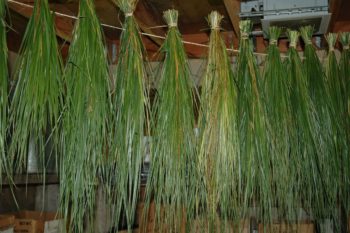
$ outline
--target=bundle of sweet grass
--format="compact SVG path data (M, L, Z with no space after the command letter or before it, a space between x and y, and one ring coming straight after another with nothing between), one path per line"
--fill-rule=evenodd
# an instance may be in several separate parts
M117 223L121 216L125 214L129 232L134 222L136 204L137 204L140 182L141 168L143 161L145 151L143 141L144 135L148 128L148 92L146 86L146 71L144 66L145 52L140 35L139 29L133 14L138 0L115 0L116 5L125 13L125 20L123 24L123 29L120 40L120 55L116 70L115 91L114 106L116 114L113 129L114 135L111 159L111 165L109 173L110 187L114 189L111 200L116 206L114 215L114 219Z
M57 148L59 137L59 123L63 102L62 63L58 48L53 19L47 0L37 0L34 5L33 13L27 26L25 34L19 54L20 54L14 77L17 82L10 109L10 120L13 130L9 152L14 166L17 172L23 172L26 167L28 153L34 153L38 158L39 164L45 172L46 160L57 153ZM31 152L29 148L35 148Z
M340 40L343 49L339 63L340 71L340 76L342 83L342 91L343 93L345 126L347 134L347 142L350 143L350 48L349 50L350 42L350 32L345 32L340 35ZM345 208L347 213L350 214L350 161L349 148L346 153L344 153L342 164L342 173L341 194L341 199Z
M314 190L309 189L309 187L313 187L313 181L319 179L320 174L317 165L317 158L324 153L321 139L319 122L316 110L309 94L307 83L307 77L301 60L296 49L297 43L299 39L299 33L296 31L288 31L288 35L290 42L290 46L288 52L288 58L286 62L286 66L288 77L291 87L290 95L292 118L291 124L293 129L290 133L291 139L291 147L290 160L292 168L292 174L290 174L295 180L291 185L294 198L291 202L295 211L290 217L290 218L295 220L299 205L309 207Z
M195 150L196 144L194 134L195 117L194 112L194 90L195 86L191 78L186 54L177 25L178 13L176 10L169 10L164 12L164 18L168 25L169 29L161 51L165 53L165 57L159 82L157 94L153 108L154 124L152 128L154 128L154 148L151 159L151 165L150 174L148 178L148 206L152 195L156 205L156 212L157 222L161 229L165 229L171 232L180 232L184 219L188 223L193 218L195 198L195 193L196 167Z
M237 118L236 104L237 100L237 87L235 83L225 44L220 34L220 26L223 16L214 10L208 17L208 21L211 28L208 59L206 71L202 81L201 98L200 97L201 105L198 125L200 134L200 138L198 150L198 162L199 174L203 179L199 186L199 193L203 193L201 203L208 221L203 223L209 232L214 232L217 228L216 224L227 225L216 221L219 216L225 221L234 218L238 219L238 211L240 207L238 203L238 196L240 181L239 171L240 163L239 152Z
M294 181L292 176L285 176L293 171L291 171L289 154L291 149L291 144L289 134L292 129L291 123L291 116L290 87L281 58L278 46L278 39L281 33L281 28L272 26L269 29L268 35L270 43L267 52L267 56L264 67L264 88L266 100L265 106L266 106L268 116L268 120L270 128L268 136L270 140L270 151L272 171L272 186L274 190L274 200L273 205L278 207L279 215L281 217L290 215L293 198L289 196L294 194L291 189L291 185Z
M315 181L310 183L310 186L304 187L310 195L306 197L305 208L311 211L316 219L323 219L328 216L328 211L325 200L327 200L327 194L323 189L327 187L327 189L331 189L333 184L333 179L323 179L324 174L331 174L333 168L328 165L332 163L334 154L332 150L332 141L331 137L332 127L330 109L332 107L327 87L327 82L323 70L322 65L316 53L316 50L311 41L314 30L312 26L306 26L299 29L300 30L302 38L305 44L303 66L306 76L309 94L310 98L314 105L317 115L317 125L319 128L321 142L320 146L322 147L321 153L314 153L311 161L312 167L312 173L319 174L313 176Z
M344 100L344 94L342 90L342 78L340 75L339 67L337 61L334 47L337 40L337 33L329 33L326 37L328 44L329 49L325 68L325 72L327 79L327 87L330 95L330 99L332 108L330 109L332 122L333 155L332 157L333 159L331 164L328 164L331 170L331 174L325 174L323 179L330 179L326 175L332 177L334 181L332 187L326 190L328 193L328 199L333 206L337 206L337 199L338 191L340 191L342 184L341 184L343 168L343 163L348 160L348 154L347 150L348 144L346 137L346 131L345 116L346 112Z
M64 114L63 126L64 154L61 161L60 172L60 211L70 228L71 232L94 232L93 225L94 219L96 192L100 175L105 171L101 164L106 158L109 140L109 129L108 127L111 122L111 110L112 106L110 96L108 64L103 42L104 40L98 19L95 12L93 0L82 0L79 6L79 16L74 29L72 42L70 46L68 58L64 76L67 90L66 103L66 108ZM86 218L90 224L89 229L84 229L84 219Z
M7 53L6 28L5 18L6 10L6 2L2 1L0 4L0 188L2 181L2 173L8 173L8 160L5 152L6 150L5 145L6 147L6 131L7 123L8 101L8 92L7 90L8 86L7 82L8 78L7 61Z
M240 28L241 34L237 68L238 98L237 102L240 154L240 161L239 178L241 180L237 189L241 198L240 202L243 205L241 209L243 215L245 216L248 206L259 207L257 216L263 221L271 220L271 210L273 203L273 193L271 185L272 174L270 163L268 130L264 100L262 93L263 88L262 81L255 57L254 57L252 44L249 38L252 28L252 23L248 20L240 21Z

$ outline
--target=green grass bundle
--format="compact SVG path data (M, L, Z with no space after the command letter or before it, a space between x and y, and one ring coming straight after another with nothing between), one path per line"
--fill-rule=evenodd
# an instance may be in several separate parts
M297 180L291 184L294 192L293 208L297 211L299 206L309 207L314 191L306 187L314 187L313 181L319 179L319 171L317 167L317 162L318 156L325 152L323 151L319 122L315 107L310 97L307 82L307 76L301 60L296 49L299 38L299 33L296 31L288 31L288 35L290 42L290 46L288 52L288 58L286 62L286 66L288 77L291 87L290 96L292 116L291 124L293 129L290 133L292 141L290 157L293 174L289 174ZM296 216L291 215L291 218L295 218ZM324 192L328 190L321 190Z
M269 132L270 146L270 161L272 168L273 177L272 178L275 199L273 205L278 206L279 216L288 216L292 210L288 209L292 207L293 194L290 184L294 181L292 176L286 176L286 174L292 173L289 159L289 155L291 148L291 143L289 133L292 129L291 120L291 105L289 96L290 92L290 87L281 58L278 46L278 39L281 33L281 28L273 26L269 28L269 34L268 34L270 43L267 52L267 57L265 61L264 72L264 88L266 100L266 107L268 116L268 120L270 128Z
M116 200L115 221L119 221L120 215L125 213L129 231L134 221L140 183L140 175L145 151L143 143L144 133L147 129L148 119L147 115L148 101L148 92L146 86L146 71L144 65L144 54L145 52L140 35L139 28L133 15L137 2L136 0L115 0L116 4L125 13L125 20L123 24L123 29L120 40L120 55L117 66L116 71L115 94L114 104L116 114L114 126L114 130L113 153L112 158L114 161L115 165L111 170L111 176L115 177L116 186L115 187Z
M268 131L264 100L262 93L263 88L262 81L255 57L254 58L252 43L249 39L249 35L252 29L252 23L248 20L240 21L240 28L241 34L237 68L238 98L237 104L238 114L239 139L240 143L240 173L239 175L242 180L238 190L242 197L241 201L244 205L242 209L244 215L248 206L252 206L259 207L258 217L263 221L267 221L271 219L271 210L273 203L273 194L271 184L271 170L270 163Z
M8 160L5 152L6 150L5 145L6 147L6 132L7 124L8 102L8 89L7 91L8 86L7 82L8 78L7 57L7 53L6 28L5 18L6 8L6 2L2 1L0 4L0 187L2 182L2 173L8 173Z
M110 96L108 63L103 42L104 38L100 27L100 23L95 12L93 0L81 0L79 7L79 16L74 29L73 36L73 40L70 46L68 58L64 76L66 84L67 93L63 124L64 136L64 155L61 162L60 171L60 210L65 219L70 225L71 232L85 232L84 225L84 218L86 218L90 224L89 232L94 232L93 226L96 192L100 174L103 172L101 165L106 156L109 141L108 137L109 133L108 125L111 121L111 108L112 108Z
M311 210L315 219L323 219L328 216L327 199L327 193L322 189L332 189L333 183L333 179L323 179L324 174L331 177L333 167L328 165L332 163L334 155L332 148L332 126L330 110L329 110L332 106L330 101L330 97L328 91L326 77L323 71L322 65L316 53L316 50L311 41L314 30L313 26L306 26L301 28L300 29L301 35L305 45L303 66L306 76L309 94L310 97L315 107L318 122L316 122L319 129L321 142L319 146L322 148L316 156L312 157L311 163L312 167L309 171L316 175L314 175L314 182L310 183L310 186L306 186L302 189L308 189L309 196L305 197L307 201L305 204L307 204L306 208Z
M200 134L200 138L198 152L198 161L199 173L203 180L202 186L200 186L200 191L204 193L203 207L209 221L204 223L210 232L214 232L217 229L216 222L219 215L224 221L238 216L238 207L239 165L239 149L238 138L236 102L237 100L237 87L235 83L225 44L220 33L220 26L223 16L214 10L208 17L208 21L211 28L209 47L208 60L205 74L202 81L201 106L198 125Z
M191 77L186 55L179 31L177 27L178 13L176 10L166 10L163 16L169 27L168 33L161 50L165 54L165 58L158 87L158 91L153 109L154 123L154 148L151 159L151 167L148 185L148 198L153 194L157 212L156 215L160 225L167 226L167 230L173 232L180 232L183 218L189 222L194 212L196 167L195 160L195 149L196 145L194 131L195 120L194 109L194 96L195 92L192 90L195 86Z
M344 110L345 126L347 134L347 142L350 143L350 48L349 50L350 42L350 32L345 32L340 34L340 41L343 48L341 56L339 63L342 86ZM342 163L343 169L343 177L341 193L341 199L343 203L348 214L350 213L350 159L349 150L344 155Z
M348 143L346 139L345 111L343 94L342 89L342 78L340 75L339 67L337 61L334 47L337 40L337 33L329 33L326 37L328 44L329 49L327 58L326 63L325 72L327 80L327 87L330 95L331 107L330 109L331 113L332 125L333 153L333 159L331 164L329 164L332 173L324 175L325 180L327 176L332 177L334 181L332 189L328 190L329 194L328 198L333 206L336 206L338 200L337 199L338 192L341 187L340 181L342 176L342 170L343 164L348 158L348 153L347 151Z
M23 172L26 167L28 154L31 147L35 148L33 152L38 156L39 165L45 170L45 156L52 157L57 151L57 146L59 138L59 121L63 104L62 63L58 48L54 26L54 22L47 0L35 1L33 13L28 23L20 51L19 59L14 76L17 83L15 89L10 109L10 122L13 128L11 144L9 152L17 172ZM48 143L49 139L52 143L52 146Z

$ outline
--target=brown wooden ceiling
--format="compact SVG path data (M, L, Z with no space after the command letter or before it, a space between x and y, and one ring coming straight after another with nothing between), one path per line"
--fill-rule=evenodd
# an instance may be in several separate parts
M237 41L239 2L241 0L139 0L136 10L134 14L139 24L142 31L149 33L160 35L165 35L167 28L151 28L155 26L165 25L161 12L171 8L179 10L179 28L185 40L201 43L206 43L208 40L208 25L206 19L207 15L213 10L216 10L225 16L222 26L227 44L230 45L233 41ZM32 9L9 2L10 14L8 18L11 29L8 34L9 46L11 50L17 51L20 43L23 36L26 24L31 14ZM350 31L350 0L330 0L330 9L333 13L330 31ZM119 12L118 8L113 4L111 0L95 0L96 11L101 23L120 27L123 19L123 14ZM76 20L60 16L56 16L55 21L57 34L61 41L69 41ZM54 11L74 16L78 14L79 1L75 0L50 0L50 7ZM117 43L120 35L120 30L103 27L106 37L107 43ZM162 39L145 37L144 42L148 50L154 53L157 51L162 43ZM196 46L186 45L186 49L190 56L199 57L205 55L205 50ZM33 5L33 0L15 0L15 1ZM264 46L257 46L262 50ZM259 38L258 41L264 41ZM233 43L237 46L237 42Z

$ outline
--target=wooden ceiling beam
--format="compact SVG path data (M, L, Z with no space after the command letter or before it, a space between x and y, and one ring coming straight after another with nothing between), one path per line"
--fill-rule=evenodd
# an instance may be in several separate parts
M70 41L71 39L72 32L74 27L74 19L71 19L66 17L55 15L55 28L57 36L67 41ZM12 2L8 2L8 5L11 10L29 19L31 17L33 10L33 8L22 6L18 4ZM62 12L62 9L60 9L60 12L69 14L69 12Z
M334 28L339 15L341 11L342 7L343 0L330 0L329 7L330 12L332 13L331 18L328 29L328 32L334 32Z
M224 0L224 2L225 6L230 18L235 34L238 39L240 31L239 29L239 25L240 17L239 19L240 7L240 1L238 0Z
M159 26L164 25L164 24L165 23L160 20L161 17L157 17L157 14L148 6L144 0L140 0L142 1L139 1L135 10L134 15L141 30L146 33L161 36L165 36L166 32L163 28L153 28ZM160 46L162 45L164 41L162 39L153 37L149 37L156 45Z

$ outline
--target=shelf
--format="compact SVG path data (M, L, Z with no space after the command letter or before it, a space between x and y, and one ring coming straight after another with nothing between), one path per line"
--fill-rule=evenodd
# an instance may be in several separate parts
M46 174L45 177L45 183L43 180L43 175L41 174L23 174L19 175L15 175L14 178L14 184L17 185L40 185L44 183L47 184L59 184L59 179L57 175L58 174ZM12 183L5 177L3 180L2 185L8 185Z

